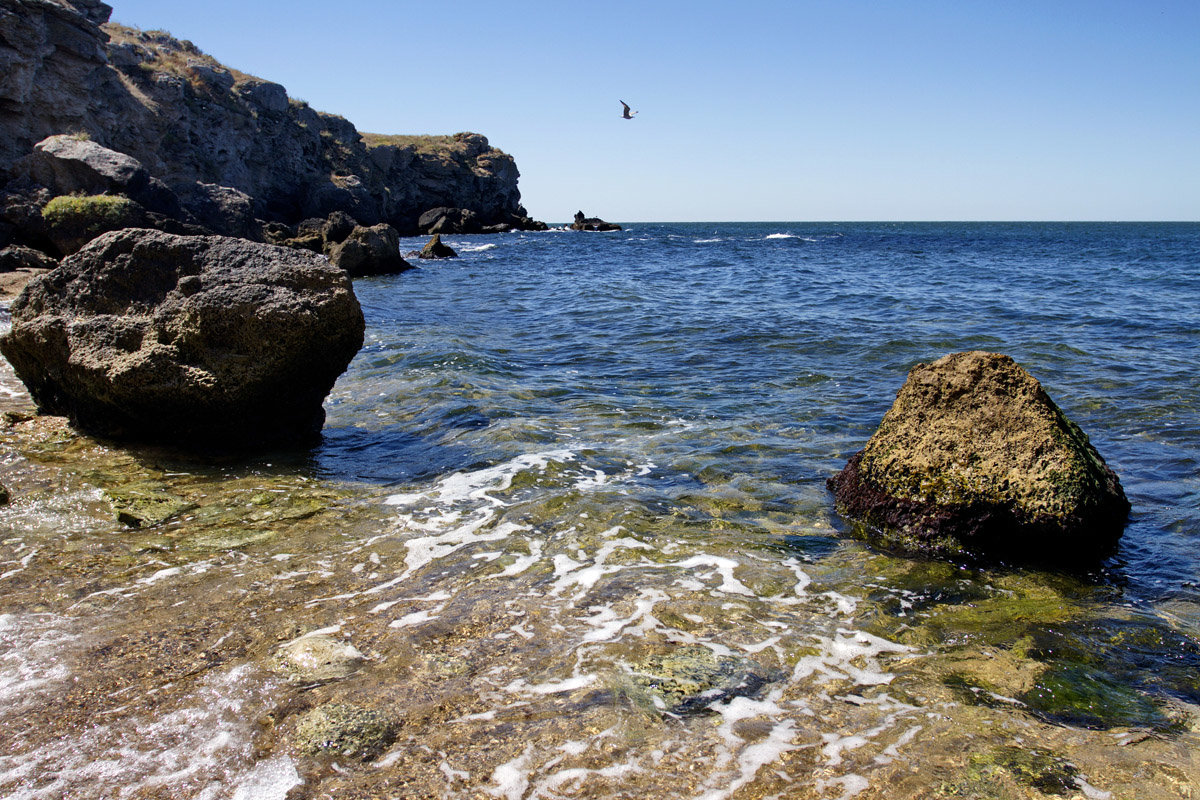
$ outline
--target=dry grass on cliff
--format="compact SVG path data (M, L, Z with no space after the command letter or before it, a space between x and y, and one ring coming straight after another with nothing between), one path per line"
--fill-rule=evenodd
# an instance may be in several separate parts
M177 75L195 83L194 76L189 69L189 62L199 62L209 67L226 71L233 77L235 85L250 81L262 81L257 77L224 65L195 46L191 41L178 39L166 30L142 30L135 27L109 22L102 27L109 36L111 42L117 44L128 44L144 48L150 53L150 58L141 65L151 71Z
M423 135L381 134L361 132L362 142L369 148L384 146L408 147L415 149L419 153L430 153L444 151L453 147L455 143L453 136L447 135Z

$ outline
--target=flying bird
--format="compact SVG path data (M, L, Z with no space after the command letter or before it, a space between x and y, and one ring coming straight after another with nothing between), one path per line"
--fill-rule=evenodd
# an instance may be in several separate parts
M635 111L631 111L630 106L623 101L619 101L623 107L623 111L622 116L623 119L631 119L639 112Z

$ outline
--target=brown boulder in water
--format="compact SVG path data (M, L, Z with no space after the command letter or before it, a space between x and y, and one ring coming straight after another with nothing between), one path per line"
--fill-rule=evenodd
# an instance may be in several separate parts
M457 257L457 253L450 247L442 242L439 234L434 234L432 238L427 243L418 254L418 257L422 259L436 259L453 258Z
M103 234L53 270L33 280L12 304L12 329L0 339L0 347L42 411L69 416L81 428L104 436L219 449L243 449L257 445L310 444L317 439L325 417L322 402L363 343L364 319L347 274L315 254L220 236L178 236L142 228Z
M950 354L930 364L915 365L871 440L828 484L843 515L866 524L858 533L886 547L930 555L972 559L995 558L1011 561L1091 563L1113 552L1131 510L1117 477L1077 425L1068 420L1035 379L1008 356L980 351Z

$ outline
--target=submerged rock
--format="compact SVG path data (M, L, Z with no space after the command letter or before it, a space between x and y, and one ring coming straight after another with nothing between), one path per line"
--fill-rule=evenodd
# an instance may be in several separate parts
M1122 533L1130 507L1117 478L1080 429L1066 417L1032 376L1007 356L983 352L953 353L931 364L914 367L873 437L842 471L827 481L843 514L871 526L867 536L886 546L938 556L997 557L1021 561L1090 561L1110 553Z
M634 666L633 679L634 683L651 694L656 706L677 714L700 712L717 702L725 702L737 696L752 696L772 679L759 674L759 665L747 659L732 657L718 657L710 648L700 645L690 645L677 648L669 653L652 656Z
M418 254L418 257L422 259L436 259L453 258L457 257L457 253L450 247L442 242L439 234L434 234L432 238L427 243Z
M155 526L198 508L196 504L171 493L166 484L156 481L141 481L104 491L104 497L110 503L119 522L131 528L142 528Z
M395 740L398 726L395 721L379 711L344 704L332 704L312 709L299 719L296 731L296 746L303 754L314 755L324 753L367 761L377 757Z
M241 448L269 444L310 443L317 439L324 420L323 400L363 343L364 318L347 276L314 254L217 236L178 236L149 230L133 229L104 234L48 274L35 278L12 305L13 329L0 338L0 347L43 412L67 415L81 428L106 436L212 448Z
M272 654L272 669L288 678L289 682L298 684L321 683L345 678L357 671L365 661L364 655L349 643L320 633L313 633L297 638L278 646Z

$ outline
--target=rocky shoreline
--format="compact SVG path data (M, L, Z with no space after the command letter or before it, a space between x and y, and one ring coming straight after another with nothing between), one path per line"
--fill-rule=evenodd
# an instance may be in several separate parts
M10 246L30 248L60 259L99 233L126 227L148 227L175 234L218 234L322 251L344 240L312 242L313 229L342 219L368 230L383 225L396 236L426 233L480 233L546 229L545 224L530 219L521 204L516 162L475 132L441 136L391 136L361 133L349 121L288 97L285 88L220 64L188 41L157 31L143 31L107 22L112 8L97 0L0 0L0 116L0 250Z

